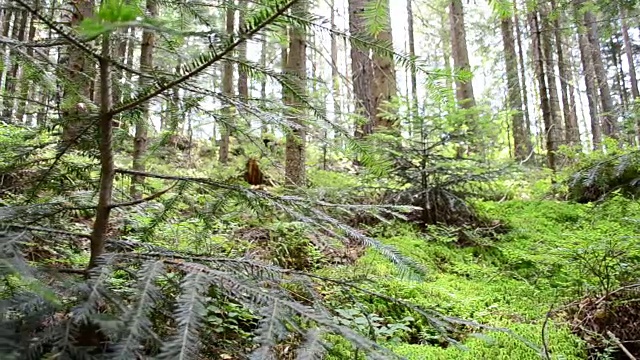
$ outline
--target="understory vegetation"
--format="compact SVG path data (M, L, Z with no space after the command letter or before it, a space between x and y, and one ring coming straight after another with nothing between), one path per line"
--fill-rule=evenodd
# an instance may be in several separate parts
M640 355L640 127L634 54L637 50L640 8L636 2L494 0L470 10L461 0L402 2L386 0L205 0L201 1L129 0L0 0L0 360L53 359L262 360L461 359L520 360L637 359ZM398 14L406 15L406 52L398 47Z

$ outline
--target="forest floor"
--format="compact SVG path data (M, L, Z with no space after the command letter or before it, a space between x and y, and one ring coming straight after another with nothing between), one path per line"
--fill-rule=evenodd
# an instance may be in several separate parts
M597 206L554 201L530 201L482 202L477 204L480 211L508 226L510 230L492 239L478 238L474 245L458 246L455 237L444 234L418 234L407 226L395 225L379 231L377 237L424 265L430 272L426 281L417 281L402 277L392 264L371 249L352 266L323 270L333 276L344 278L366 277L372 281L372 289L453 316L493 327L510 329L514 334L497 331L481 330L482 336L460 335L461 346L443 345L430 345L429 334L420 334L417 339L388 338L390 348L410 360L453 359L540 359L540 351L550 359L586 359L588 344L574 330L586 324L588 315L581 315L575 311L591 299L610 293L623 281L624 271L618 271L638 257L638 247L633 245L640 229L638 219L632 218L640 209L639 203L619 198L615 198ZM389 304L379 303L375 312L383 318L394 312ZM538 346L538 350L527 345L527 341ZM334 358L345 358L338 354Z

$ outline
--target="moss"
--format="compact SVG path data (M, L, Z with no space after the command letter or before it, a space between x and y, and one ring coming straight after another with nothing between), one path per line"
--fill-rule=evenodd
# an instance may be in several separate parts
M459 247L447 240L420 235L403 228L394 235L386 229L382 240L424 265L430 272L425 281L413 281L402 277L392 264L374 251L368 251L355 266L322 270L340 278L351 278L365 275L374 281L371 289L437 310L447 315L475 321L493 327L510 329L518 336L540 347L542 327L549 309L569 302L579 297L585 283L596 284L572 258L574 253L609 240L614 233L617 237L631 237L640 230L637 223L623 219L629 214L638 213L640 205L624 199L617 198L610 201L615 204L598 207L552 201L533 201L481 202L476 205L485 215L509 225L512 230L481 246ZM394 350L410 359L540 359L540 354L510 334L484 331L484 335L490 336L493 341L467 336L460 341L466 350L451 346L446 347L429 345L426 337L412 342L424 344L391 344ZM583 359L586 355L586 347L580 339L571 333L569 325L558 319L550 319L547 326L548 342L551 353L566 359ZM366 299L369 310L384 316L402 316L394 306L384 301Z

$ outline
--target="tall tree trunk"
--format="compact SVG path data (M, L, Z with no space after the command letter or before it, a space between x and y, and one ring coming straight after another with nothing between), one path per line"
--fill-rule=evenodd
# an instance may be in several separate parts
M15 118L21 123L25 115L28 100L30 97L31 84L32 82L28 73L27 66L29 65L23 65L20 86L19 96L16 114ZM36 32L36 17L31 16L27 38L27 42L31 43L34 40ZM34 54L34 49L30 47L26 50L28 58L32 59ZM40 9L40 0L35 0L34 7L38 12Z
M578 34L579 42L580 54L586 91L586 95L588 102L589 108L593 150L600 148L601 140L601 131L600 120L598 115L597 94L597 88L595 70L591 54L589 42L587 36L584 31L580 30Z
M285 93L285 105L287 106L288 120L295 125L288 129L286 137L285 162L285 181L287 186L304 186L306 181L305 171L306 127L305 121L303 117L304 111L302 111L303 105L295 95L294 97L294 92L302 95L306 94L306 32L304 27L291 26L289 33L289 48L285 73L291 76L291 86L293 91L290 90ZM292 15L301 18L307 17L307 0L299 0L291 8Z
M264 32L261 36L261 49L260 64L262 68L266 68L266 58L267 54L268 42L267 37ZM262 77L260 85L260 96L261 101L267 101L267 90L266 92L267 85L267 81L266 77ZM261 127L261 134L263 135L268 132L268 127L267 123L263 120Z
M556 50L558 61L558 72L560 80L560 84L562 103L562 109L564 121L565 138L566 144L573 146L579 144L579 129L575 109L571 106L569 97L570 75L565 52L566 46L561 28L561 15L558 11L555 0L550 0L551 10L554 15L553 23L554 33L556 44Z
M627 12L625 8L621 5L620 15L622 24L621 29L623 37L625 51L629 72L631 84L631 90L633 99L636 100L639 96L638 84L637 79L634 60L633 53L633 49L629 34L627 22Z
M238 94L241 101L247 101L249 97L248 78L248 74L240 67L238 67ZM247 0L238 0L238 14L240 30L241 32L245 22L245 17L247 10ZM245 62L247 59L247 42L242 42L238 47L238 56L240 62Z
M114 159L112 146L113 142L112 130L113 118L110 114L112 106L111 101L112 100L110 91L111 85L109 60L110 52L110 41L108 33L103 35L100 65L100 75L101 89L100 98L99 141L100 161L101 165L100 172L99 196L96 211L96 215L92 230L90 244L90 259L88 265L88 269L92 269L98 265L98 260L104 253L112 203L113 184L115 175Z
M614 76L615 85L614 91L617 88L621 106L624 111L626 111L628 107L628 100L627 95L626 86L624 82L625 76L624 72L622 68L621 60L620 51L621 46L617 44L613 36L609 38L608 45L611 57L611 60L616 70L615 77Z
M524 58L524 53L522 41L522 37L517 6L517 0L513 0L514 20L514 24L516 35L516 39L518 50L518 56L520 67L520 73L522 88L522 94L523 110L525 121L525 127L524 132L526 136L526 140L525 144L527 147L527 154L532 154L533 150L533 145L531 139L531 123L528 99L528 93L526 73L526 64Z
M548 167L555 172L556 168L556 158L557 142L554 136L553 125L553 119L548 92L547 83L548 78L545 74L545 62L543 58L543 47L541 37L541 29L537 12L532 11L528 14L532 37L532 50L534 61L534 68L539 90L540 104L544 126L544 130L546 141L546 146Z
M227 104L226 103L224 111L224 121L221 125L221 139L219 153L219 161L223 164L227 164L229 158L230 136L232 126L231 122L234 115L233 105ZM229 98L233 97L233 75L234 69L232 60L225 60L223 64L222 87L223 95ZM232 34L234 30L234 17L235 13L233 0L228 0L226 3L226 26L225 28L226 34Z
M397 92L397 85L394 61L392 57L373 50L374 88L374 103L373 108L375 111L374 128L391 128L393 125L393 120L389 120L385 114L394 110L388 105ZM384 16L381 18L380 31L374 34L374 38L378 41L380 45L393 51L393 43L389 4L389 0L381 0L381 4L385 12Z
M452 55L454 64L454 70L457 72L463 71L469 73L471 72L466 40L462 0L452 0L449 4L449 16L451 32ZM472 80L462 81L457 75L455 80L456 88L456 98L459 108L467 110L476 106L472 82ZM468 114L466 117L466 125L470 132L474 134L477 127L474 116ZM468 155L474 146L468 145L466 149L460 148L458 150L457 156L462 157L466 151Z
M337 36L335 32L337 29L335 19L336 10L335 7L335 0L331 0L330 6L331 8L331 17L330 15L331 28L334 32L331 33L331 78L332 84L331 89L331 93L333 104L333 114L334 112L333 120L335 124L341 124L341 112L340 79L340 74L338 66L338 51ZM328 145L326 141L327 140L326 129L324 136L325 142L323 145L323 159L326 159L327 147ZM326 161L323 161L323 169L326 170ZM341 136L343 135L335 133L335 136Z
M543 50L543 55L546 67L545 74L547 78L547 87L549 99L549 103L551 114L551 127L546 130L548 138L555 142L554 147L555 151L563 142L562 136L563 132L562 127L562 118L557 88L554 53L553 47L552 36L553 27L549 18L549 10L547 5L542 5L540 12L540 16L541 30L544 35L538 34L542 42Z
M412 129L419 116L419 107L417 91L417 71L416 67L410 67L410 90L411 94L410 111L410 130ZM409 55L412 59L416 59L413 18L412 1L414 0L407 0L407 5L408 37Z
M515 158L520 161L526 160L529 154L528 150L529 146L526 144L528 136L525 132L525 127L522 109L522 102L520 84L518 74L518 62L515 47L515 42L513 34L513 21L510 14L508 16L502 17L500 21L504 52L508 94L508 105L512 113L512 127Z
M2 37L8 38L11 34L11 26L14 12L9 9L2 9L2 22L3 20L2 29ZM1 44L0 49L2 49L1 53L1 57L0 61L4 64L2 71L0 73L0 89L3 89L4 81L6 75L8 62L10 58L9 52L7 51L9 47L7 44Z
M6 95L4 99L3 112L3 117L10 123L18 122L22 119L13 119L12 116L15 109L14 108L17 85L19 81L20 57L19 52L15 51L10 53L10 57L12 58L11 66L6 78L4 92ZM29 17L27 10L21 10L19 18L17 15L13 26L14 30L14 34L16 34L12 37L21 42L25 41L25 36L27 24Z
M372 91L374 84L374 71L372 62L369 56L369 49L362 48L363 46L352 41L350 53L351 61L351 71L356 113L363 118L356 126L355 135L358 139L372 133L375 114L375 102ZM365 22L364 14L367 0L348 0L349 16L349 28L351 36L361 39L366 39Z
M95 65L91 58L83 52L78 50L72 45L67 45L67 73L63 83L64 99L62 111L63 124L63 128L61 145L63 149L69 147L78 141L84 126L87 126L86 121L79 118L86 114L92 100L92 83L94 79L95 69ZM71 15L70 26L75 27L79 25L84 19L92 17L94 4L92 0L76 0L72 2L73 8Z
M134 171L145 172L145 158L148 138L149 116L149 103L146 102L141 105L141 114L136 124L135 129L133 153L133 163L132 167ZM155 32L151 30L143 30L140 58L140 71L150 73L153 71L153 55L156 39ZM135 199L142 199L142 186L144 182L144 177L140 176L133 176L131 184L130 193L131 197ZM156 0L146 0L146 9L148 16L153 17L158 16L158 5ZM147 85L148 81L146 77L139 77L139 84L141 88Z
M604 135L614 138L618 138L616 119L616 114L607 78L607 74L602 57L600 41L595 16L591 11L586 11L584 15L584 19L587 30L587 35L599 91L599 96L602 109L602 130Z

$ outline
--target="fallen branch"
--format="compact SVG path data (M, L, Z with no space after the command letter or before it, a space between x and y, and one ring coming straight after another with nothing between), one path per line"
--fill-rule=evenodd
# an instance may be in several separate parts
M637 358L623 345L620 341L611 331L607 331L607 334L612 340L627 356L630 360L637 360Z

